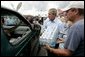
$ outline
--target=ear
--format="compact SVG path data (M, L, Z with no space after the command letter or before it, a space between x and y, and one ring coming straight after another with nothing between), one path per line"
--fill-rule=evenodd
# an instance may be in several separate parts
M75 9L74 11L77 16L78 14L78 9Z

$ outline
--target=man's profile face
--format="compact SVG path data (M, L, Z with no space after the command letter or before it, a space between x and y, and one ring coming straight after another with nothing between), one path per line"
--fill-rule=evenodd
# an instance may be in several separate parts
M56 16L51 13L48 13L48 17L52 22L54 20Z
M66 15L68 20L71 21L73 21L75 18L75 14L76 16L75 12L70 9L66 11Z

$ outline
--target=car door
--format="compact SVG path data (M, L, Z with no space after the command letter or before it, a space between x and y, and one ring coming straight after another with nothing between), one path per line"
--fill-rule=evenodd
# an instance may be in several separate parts
M29 22L21 15L15 11L13 11L9 9L3 8L2 6L1 11L1 56L27 56L36 55L37 53L39 41L38 40L40 32L40 27L36 25L31 25L30 22ZM37 50L36 48L37 46Z

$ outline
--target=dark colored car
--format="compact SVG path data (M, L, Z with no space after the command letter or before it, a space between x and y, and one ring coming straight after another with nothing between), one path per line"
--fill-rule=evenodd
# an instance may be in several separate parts
M33 24L32 24L28 21L21 15L17 12L6 8L1 7L1 56L37 56L37 54L39 46L39 36L41 27L37 25Z

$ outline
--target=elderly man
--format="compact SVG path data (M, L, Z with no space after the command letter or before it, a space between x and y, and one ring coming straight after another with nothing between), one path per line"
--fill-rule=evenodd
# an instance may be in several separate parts
M62 56L84 56L84 1L80 1L74 2L76 1L72 1L65 9L68 20L73 22L73 24L70 28L68 32L67 39L65 43L64 49L56 49L52 48L48 45L47 44L45 48L51 52L57 55Z

